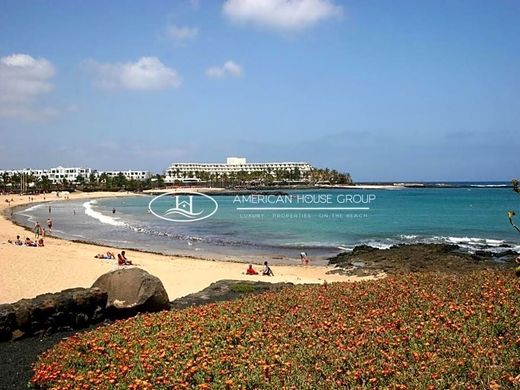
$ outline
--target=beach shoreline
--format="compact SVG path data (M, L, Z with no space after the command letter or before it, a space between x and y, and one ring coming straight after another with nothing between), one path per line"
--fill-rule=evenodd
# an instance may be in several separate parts
M9 218L9 208L58 200L68 200L93 199L133 195L125 192L108 193L104 192L83 193L75 192L67 195L67 199L51 194L41 195L0 195L0 266L3 270L0 276L0 303L12 303L24 298L32 298L40 294L55 292L74 287L90 287L99 276L118 268L116 260L103 260L93 258L97 254L109 251L118 252L121 248L114 248L87 242L76 242L50 236L45 238L45 246L37 248L16 246L7 242L17 236L34 238L34 234L26 228L14 224ZM274 277L245 275L246 264L237 262L152 253L132 249L127 252L128 256L136 265L162 280L170 300L200 291L212 283L223 279L254 280L276 282L284 282L297 284L348 281L357 281L374 278L326 274L333 266L276 265ZM261 265L261 260L253 265L258 269Z

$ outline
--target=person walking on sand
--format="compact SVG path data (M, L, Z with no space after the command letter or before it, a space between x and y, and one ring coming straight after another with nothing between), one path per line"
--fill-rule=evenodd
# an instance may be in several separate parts
M300 258L302 266L304 263L304 259L306 258L307 254L306 252L302 251L300 254Z
M300 255L301 264L304 265L308 265L309 263L309 259L307 253L308 252L301 252Z
M36 222L34 229L35 233L35 238L38 239L41 233L41 225L38 223L40 222Z
M47 224L49 231L52 231L52 227L53 223L51 218L48 218L47 223Z

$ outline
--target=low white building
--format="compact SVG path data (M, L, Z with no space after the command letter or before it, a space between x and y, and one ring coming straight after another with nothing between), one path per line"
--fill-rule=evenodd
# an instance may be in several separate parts
M297 168L302 176L311 171L312 167L308 162L281 162L259 163L247 163L246 158L240 157L228 157L226 163L172 163L165 171L165 183L171 184L177 181L186 182L190 182L201 181L200 174L203 173L217 177L234 174L241 172L245 172L249 174L256 172L265 172L269 173L274 177L278 171L294 172Z
M143 181L150 178L151 176L150 171L132 170L128 170L126 171L100 171L96 172L96 176L97 178L101 177L102 174L106 174L109 177L113 178L119 176L119 174L123 174L126 179L129 180L134 180Z

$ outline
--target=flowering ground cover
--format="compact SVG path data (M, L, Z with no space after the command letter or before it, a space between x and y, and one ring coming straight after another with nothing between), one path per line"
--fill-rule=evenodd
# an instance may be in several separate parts
M292 389L375 388L409 389L448 388L518 388L520 384L520 281L510 272L481 271L463 275L411 274L367 282L298 286L234 301L169 312L142 315L72 337L58 344L40 357L34 368L33 384L42 387L65 389L71 388L176 389L188 388L209 389Z

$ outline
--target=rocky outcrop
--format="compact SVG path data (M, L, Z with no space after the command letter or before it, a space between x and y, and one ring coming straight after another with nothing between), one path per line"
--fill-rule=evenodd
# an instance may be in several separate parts
M15 303L0 305L0 341L6 341L27 336L64 330L79 329L104 319L104 310L107 300L107 293L95 288L74 288L51 294L43 294L31 299L23 299Z
M49 335L56 332L65 332L75 330L115 319L128 317L144 311L156 311L166 309L177 309L235 299L248 294L258 294L269 291L273 291L292 286L292 283L273 283L257 281L223 280L213 283L202 291L177 299L170 303L166 292L159 279L138 268L129 268L115 271L101 276L93 285L97 286L88 289L80 288L68 289L56 294L42 294L33 299L23 299L15 303L0 305L0 341L16 340L35 335Z
M105 274L99 277L94 283L92 287L98 288L107 292L108 296L106 309L110 317L125 317L140 312L152 312L170 309L170 306L167 293L162 283L158 278L139 268L123 268Z
M257 281L227 280L221 280L213 283L202 291L179 298L171 302L171 307L175 309L182 309L188 307L201 305L211 303L236 299L247 294L257 294L269 291L277 291L280 289L293 286L293 283L273 283Z
M439 244L415 244L411 245L397 245L387 249L379 249L364 245L355 247L353 251L340 254L333 258L329 259L329 264L336 264L336 269L328 273L363 276L376 275L383 272L389 274L397 274L413 272L446 272L459 273L487 269L508 269L512 267L514 257L517 252L507 251L498 254L485 251L478 251L472 254L462 252L457 245Z

